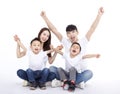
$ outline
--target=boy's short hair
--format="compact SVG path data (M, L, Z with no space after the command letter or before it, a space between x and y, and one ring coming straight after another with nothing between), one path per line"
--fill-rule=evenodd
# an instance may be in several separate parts
M35 38L31 40L30 44L33 45L31 44L35 41L39 41L40 42L39 38L37 37L35 37Z
M77 27L75 25L71 24L66 27L66 32L69 32L75 30L77 31Z
M81 47L80 43L76 42L73 42L71 46L71 47L75 44L79 45L80 49L81 52Z

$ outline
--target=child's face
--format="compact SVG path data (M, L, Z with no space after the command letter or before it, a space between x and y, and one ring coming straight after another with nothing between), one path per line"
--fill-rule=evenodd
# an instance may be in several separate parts
M67 36L72 43L77 41L78 37L76 36L78 36L78 32L75 30L67 32Z
M73 44L70 49L70 54L74 56L78 55L80 52L80 46L77 44Z
M31 50L34 52L32 53L38 54L40 52L41 48L41 43L38 41L37 40L33 41L33 43L31 45Z
M49 31L46 30L42 32L40 37L40 41L44 43L45 42L49 39L50 34Z

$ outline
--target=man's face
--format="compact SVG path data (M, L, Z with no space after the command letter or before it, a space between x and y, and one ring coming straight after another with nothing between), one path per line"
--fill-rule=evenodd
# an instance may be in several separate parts
M67 32L67 36L72 43L75 42L77 42L78 38L77 35L78 37L78 32L75 30L71 31L69 31Z

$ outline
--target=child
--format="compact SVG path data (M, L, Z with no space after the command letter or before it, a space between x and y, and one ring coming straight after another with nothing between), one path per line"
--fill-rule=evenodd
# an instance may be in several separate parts
M83 56L79 53L81 53L81 47L79 43L75 42L73 43L71 44L73 45L71 45L69 53L64 53L57 49L56 48L56 52L57 52L62 55L65 59L65 70L62 68L58 68L58 72L60 77L60 80L63 81L63 89L68 89L69 91L73 91L75 90L76 76L77 73L81 73L81 62L79 62L83 59L95 57L98 58L101 56L98 54L93 54L83 55Z
M14 39L17 43L17 57L20 58L26 55L26 52L29 58L29 67L26 71L28 79L28 82L30 82L30 89L33 90L37 88L38 85L40 88L41 89L46 89L45 83L47 80L48 75L49 73L49 69L45 68L46 67L46 63L48 59L48 58L47 54L53 52L53 49L46 51L42 51L41 48L41 44L38 38L34 38L31 42L30 45L30 49L27 50L26 48L21 42L18 36L16 35L15 34Z

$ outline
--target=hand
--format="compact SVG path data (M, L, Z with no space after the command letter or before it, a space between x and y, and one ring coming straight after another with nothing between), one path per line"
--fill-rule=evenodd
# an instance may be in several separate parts
M99 58L100 56L100 54L96 54L96 58Z
M46 15L45 11L42 11L40 15L43 17L43 16L47 16Z
M14 37L15 42L16 41L20 40L18 36L16 34Z
M63 45L61 45L56 47L60 50L64 49L63 48Z
M103 7L100 7L98 13L100 15L101 15L105 12L104 11Z

